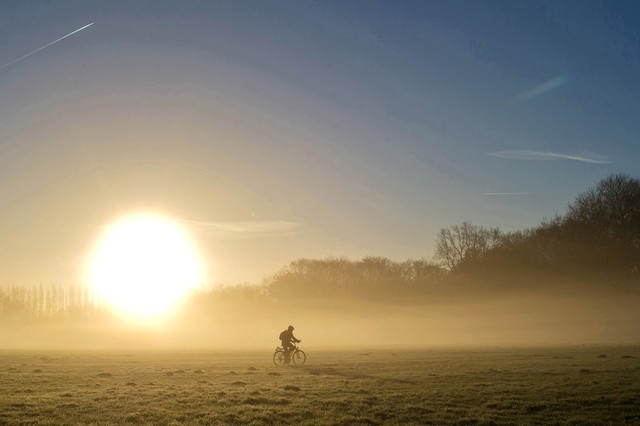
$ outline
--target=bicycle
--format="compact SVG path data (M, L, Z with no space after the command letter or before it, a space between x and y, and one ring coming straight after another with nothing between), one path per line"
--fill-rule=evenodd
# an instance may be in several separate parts
M290 351L289 356L294 365L303 365L306 361L306 356L305 352L300 349L295 344L293 350ZM273 361L276 366L284 366L286 363L287 365L285 352L283 347L277 347L274 353L273 357Z

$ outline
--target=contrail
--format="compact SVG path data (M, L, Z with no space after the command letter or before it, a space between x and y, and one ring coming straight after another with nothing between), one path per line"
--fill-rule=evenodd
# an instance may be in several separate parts
M488 196L503 196L501 195L508 196L529 195L538 195L542 193L532 192L486 192L482 194Z
M9 66L30 56L56 43L94 24L96 22L93 22L80 28L60 38L41 47L27 54L8 63L4 65L0 66L0 69L2 69Z
M516 99L520 101L526 101L538 96L544 93L562 86L569 82L569 77L566 73L555 77L517 95Z
M565 154L554 152L549 152L526 150L505 150L488 153L488 155L507 159L540 161L569 160L597 164L609 164L611 163L606 156L596 154L588 152L584 152L577 154Z

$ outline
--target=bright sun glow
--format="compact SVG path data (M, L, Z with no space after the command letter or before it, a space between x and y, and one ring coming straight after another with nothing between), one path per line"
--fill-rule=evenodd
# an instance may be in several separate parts
M202 264L185 230L178 224L162 216L149 214L142 214L128 217L107 228L90 260L89 269L89 280L101 297L120 311L134 317L141 318L156 317L167 312L194 287L202 281Z

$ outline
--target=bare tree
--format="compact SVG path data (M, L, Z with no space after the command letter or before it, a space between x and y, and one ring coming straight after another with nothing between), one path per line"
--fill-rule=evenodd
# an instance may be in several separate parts
M631 240L637 247L640 240L640 180L623 174L615 174L603 179L595 186L578 195L574 203L569 205L569 209L566 217L569 222L587 229L590 233L594 233L600 236L616 240Z
M501 231L497 228L490 229L474 225L466 221L461 224L443 228L438 233L436 239L436 246L434 254L434 259L446 269L453 272L460 264L464 260L480 257L499 244L501 240Z

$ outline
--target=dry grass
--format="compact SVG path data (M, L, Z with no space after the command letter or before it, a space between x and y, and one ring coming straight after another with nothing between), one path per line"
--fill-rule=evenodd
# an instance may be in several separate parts
M58 425L63 424L163 424L168 425L191 424L478 424L640 424L640 358L640 347L584 347L583 348L392 351L367 351L310 353L306 367L277 368L271 364L271 352L228 354L207 352L119 353L92 352L66 353L0 352L0 390L0 424Z

